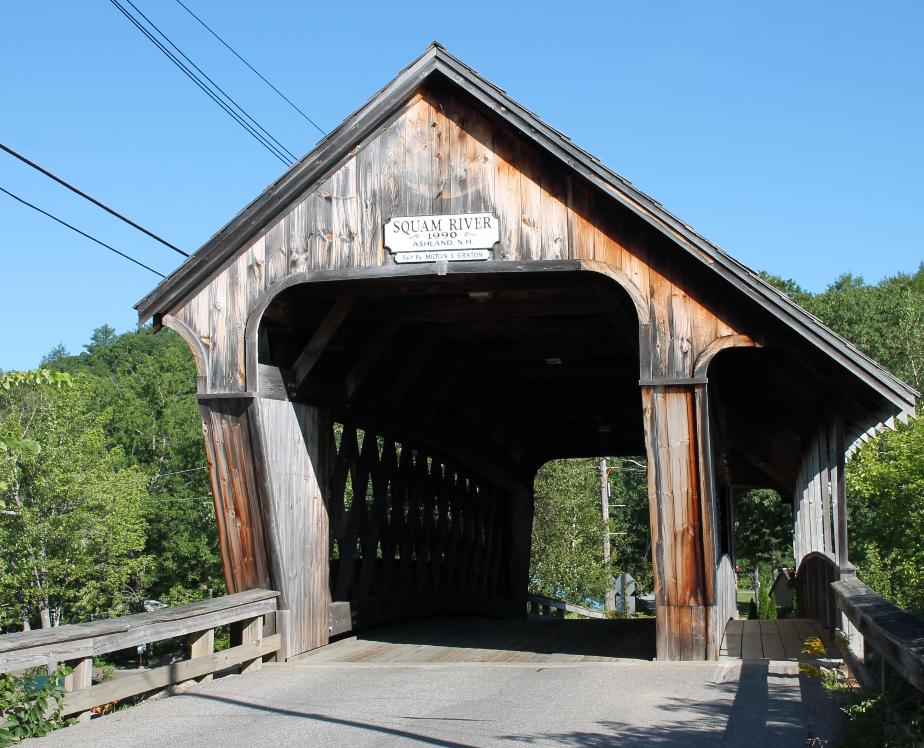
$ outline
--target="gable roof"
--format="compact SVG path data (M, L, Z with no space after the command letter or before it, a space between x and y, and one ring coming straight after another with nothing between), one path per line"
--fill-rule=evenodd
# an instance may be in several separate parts
M525 137L673 240L678 245L882 395L896 410L884 416L913 414L918 393L762 279L756 273L714 245L652 199L545 122L434 42L417 58L229 222L136 305L140 323L168 311L193 296L271 222L287 210L313 183L320 180L357 144L387 122L427 79L437 75L462 89Z

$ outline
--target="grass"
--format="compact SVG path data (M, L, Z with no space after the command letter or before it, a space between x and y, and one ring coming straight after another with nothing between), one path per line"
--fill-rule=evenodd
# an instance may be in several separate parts
M738 589L736 592L736 600L738 612L740 618L747 618L749 614L749 608L752 601L754 601L754 589L748 589L744 590Z

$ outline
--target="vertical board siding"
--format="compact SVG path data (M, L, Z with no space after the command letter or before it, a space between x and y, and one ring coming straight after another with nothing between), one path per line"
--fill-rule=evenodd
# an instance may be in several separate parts
M380 159L380 140L374 140L359 152L356 158L357 163L355 171L358 220L356 243L357 250L356 257L357 266L366 267L383 264L382 249L382 231L380 227L384 221L381 210L379 175L381 166Z
M328 642L330 596L328 586L328 516L323 488L328 484L322 449L326 435L326 420L320 409L286 401L257 398L252 406L264 502L264 516L273 588L280 592L279 607L288 611L289 625L286 638L286 657L324 645Z
M493 211L499 218L501 239L493 261L592 259L620 269L634 286L636 296L647 301L651 310L642 322L646 338L642 377L682 378L691 376L696 357L718 336L744 332L693 297L678 267L670 267L670 248L632 214L508 130L496 128L479 110L445 93L427 92L417 95L378 135L353 149L338 168L314 186L241 253L250 261L232 263L195 297L174 313L211 344L210 381L213 392L236 392L247 388L242 372L244 325L260 291L285 278L312 270L360 268L394 263L383 245L382 223L393 216ZM252 262L262 263L262 273L252 272ZM208 314L196 299L207 297Z
M794 556L797 567L805 556L813 552L822 553L832 559L841 559L840 546L841 540L838 529L843 519L838 495L842 488L843 445L837 445L836 418L829 418L811 433L805 448L794 488Z
M229 594L256 588L271 588L271 583L262 516L261 500L254 468L255 456L246 402L236 401L213 401L200 405L200 409L218 527L219 540L226 584Z
M659 659L704 659L715 652L710 643L715 640L717 621L710 621L709 608L713 605L714 575L716 567L712 545L714 516L707 498L701 495L700 462L694 392L688 387L642 387L648 463L650 522L652 530L653 570L657 612L657 648ZM709 549L704 547L704 538L710 537Z

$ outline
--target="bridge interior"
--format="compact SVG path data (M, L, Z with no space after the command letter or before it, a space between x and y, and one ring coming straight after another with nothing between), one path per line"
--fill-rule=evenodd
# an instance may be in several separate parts
M318 434L304 436L320 445L317 464L328 523L326 550L331 636L419 616L470 613L520 617L524 612L533 509L532 482L537 468L550 458L636 455L646 451L642 390L639 379L648 342L632 298L619 284L602 274L550 268L545 271L375 278L333 273L325 282L297 283L277 294L263 311L255 342L260 389L317 416ZM709 451L716 502L714 531L717 554L733 554L734 495L742 487L774 487L789 499L803 447L820 415L824 384L810 359L796 357L781 346L722 350L709 370Z
M390 279L298 285L282 293L264 312L260 333L260 363L278 369L290 399L329 409L333 417L406 434L471 458L501 455L517 470L528 472L546 460L559 457L644 453L639 377L639 331L637 315L626 293L605 277L588 273L496 273L434 279Z

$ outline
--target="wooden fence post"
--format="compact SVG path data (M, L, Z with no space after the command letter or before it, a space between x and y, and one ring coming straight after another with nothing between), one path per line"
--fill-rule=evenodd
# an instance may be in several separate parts
M211 655L214 651L214 629L210 629L194 634L190 638L190 659ZM208 682L213 679L213 675L209 674L197 679L201 683Z
M64 687L65 693L70 693L92 687L92 675L93 661L92 657L77 660L71 661L67 664L72 668L72 673L65 677L65 682ZM77 714L76 718L78 722L88 721L91 717L91 711L87 710Z
M258 641L263 638L263 625L264 623L262 615L245 621L242 629L241 642L242 645ZM262 668L262 656L242 664L241 671L242 674L258 670Z

